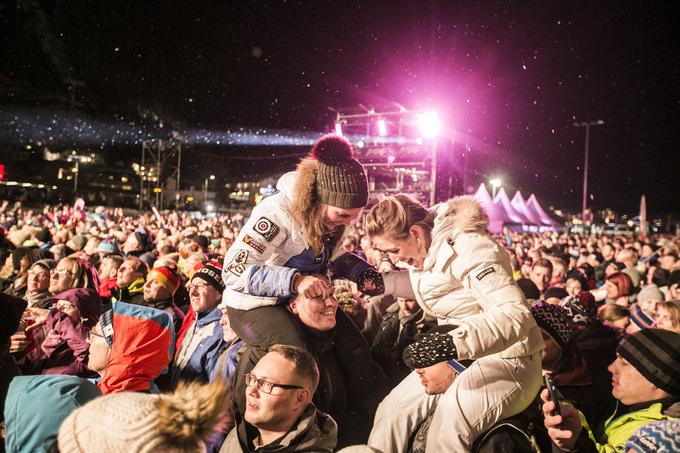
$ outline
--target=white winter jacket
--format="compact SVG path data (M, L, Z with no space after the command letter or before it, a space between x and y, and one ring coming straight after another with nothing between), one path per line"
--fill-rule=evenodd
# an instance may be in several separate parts
M294 274L298 272L305 274L324 272L330 261L345 252L339 244L332 250L325 250L318 256L309 248L305 228L294 220L291 213L291 201L298 176L296 172L289 172L282 176L276 185L279 192L265 199L254 208L250 217L237 238L226 254L222 274L226 287L223 296L223 303L236 309L247 310L263 306L274 305L280 297L287 297L292 294L291 285Z
M409 271L410 286L404 278L404 273L395 272L384 275L386 292L407 297L411 292L425 312L437 317L440 324L451 324L459 326L451 332L460 359L476 359L487 355L499 353L502 358L524 357L539 351L543 348L542 335L532 316L524 295L513 280L509 254L485 233L486 222L481 206L470 196L456 198L433 208L436 216L432 233L432 242L422 268Z

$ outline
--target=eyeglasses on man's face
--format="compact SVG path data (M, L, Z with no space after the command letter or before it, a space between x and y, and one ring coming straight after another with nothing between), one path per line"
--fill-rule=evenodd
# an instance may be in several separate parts
M200 291L206 289L209 285L206 283L187 283L186 286L187 291L190 291L195 288Z
M274 387L285 389L303 389L303 387L295 385L285 384L277 384L263 378L258 378L254 375L246 372L245 377L245 382L248 387L256 383L258 390L270 395Z

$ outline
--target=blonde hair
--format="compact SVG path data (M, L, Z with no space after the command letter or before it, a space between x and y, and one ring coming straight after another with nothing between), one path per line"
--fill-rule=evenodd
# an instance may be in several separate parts
M64 258L60 261L66 264L71 269L68 269L72 272L73 280L71 284L70 289L77 288L87 288L92 286L87 283L89 283L84 267L81 263L79 258L69 256Z
M398 240L406 239L409 235L411 226L420 226L428 235L431 231L434 223L434 216L421 204L406 194L399 194L393 197L389 197L374 206L368 214L365 220L365 229L369 237L381 236L386 235Z
M619 305L611 304L604 304L599 310L598 317L603 321L614 322L627 317L630 318L630 311L626 308Z
M667 301L658 302L656 306L657 314L659 308L664 308L667 310L672 326L676 331L676 332L680 332L680 300L671 300Z

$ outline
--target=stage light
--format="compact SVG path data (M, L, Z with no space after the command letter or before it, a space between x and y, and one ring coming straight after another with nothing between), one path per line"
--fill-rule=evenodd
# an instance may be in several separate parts
M418 116L418 125L423 136L429 139L436 137L440 133L441 129L441 123L437 114L435 111L430 111L432 112L423 113Z
M396 158L394 154L390 153L387 157L387 161L389 164L393 164L395 162Z
M380 136L386 136L387 134L387 128L386 123L384 119L379 119L377 123L378 127L378 132Z
M345 135L343 135L342 127L341 123L336 123L335 126L335 131L336 135L341 136L341 137Z
M364 148L365 146L365 142L363 140L359 140L357 143L357 147L360 148Z

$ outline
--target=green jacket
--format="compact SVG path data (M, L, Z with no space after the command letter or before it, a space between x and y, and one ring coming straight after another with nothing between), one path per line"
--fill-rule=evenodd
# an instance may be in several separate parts
M129 303L140 305L143 305L143 291L145 283L145 279L143 277L132 282L128 288L119 289L115 288L111 290L112 300L114 303L119 301Z
M576 445L572 451L596 451L599 453L617 453L625 451L625 443L635 432L639 428L653 422L673 418L664 413L662 403L656 402L643 409L625 414L615 418L615 414L606 421L602 438L598 441L583 415L579 412L587 437L583 435L583 430ZM592 447L588 439L594 444L594 450ZM674 406L680 404L676 402Z

